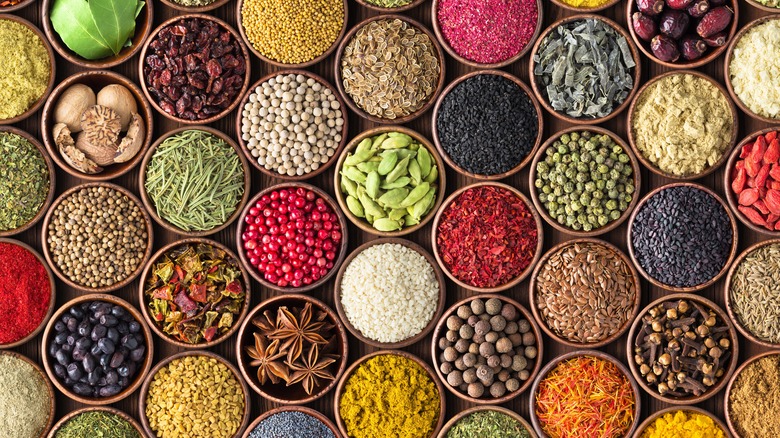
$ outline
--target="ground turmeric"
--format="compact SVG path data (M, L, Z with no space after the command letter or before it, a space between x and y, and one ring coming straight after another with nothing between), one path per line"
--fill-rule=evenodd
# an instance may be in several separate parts
M711 417L700 413L689 411L678 410L673 412L669 412L658 418L649 426L644 430L641 436L643 438L724 438L726 433L717 425Z

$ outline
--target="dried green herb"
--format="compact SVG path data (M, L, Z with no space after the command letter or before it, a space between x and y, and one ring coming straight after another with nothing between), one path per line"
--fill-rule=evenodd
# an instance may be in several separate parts
M16 134L5 132L0 132L0 231L12 230L21 227L34 218L43 205L48 195L50 183L50 176L44 159L36 147L23 137Z
M478 411L458 421L447 433L447 438L531 438L528 430L518 421L506 414L496 411Z
M396 8L404 6L409 4L414 0L365 0L370 4L380 7L385 8Z
M55 438L142 438L130 423L121 417L112 413L100 411L92 411L80 414L70 420L57 430L55 434Z

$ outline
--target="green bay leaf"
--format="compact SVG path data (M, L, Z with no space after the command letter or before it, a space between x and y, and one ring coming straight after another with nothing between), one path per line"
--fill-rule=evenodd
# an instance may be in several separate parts
M50 13L50 19L55 30L67 47L83 58L90 60L102 59L118 53L135 32L135 19L137 14L143 6L143 2L122 0L54 0Z
M99 23L98 30L110 47L114 55L118 54L135 32L135 24L137 2L128 0L88 0L89 6L96 23Z

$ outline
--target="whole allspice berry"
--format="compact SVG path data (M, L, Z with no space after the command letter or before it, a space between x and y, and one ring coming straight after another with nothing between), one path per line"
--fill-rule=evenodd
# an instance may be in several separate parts
M508 321L515 321L518 317L518 312L515 306L509 303L503 304L500 314Z
M447 381L449 385L454 386L458 386L464 383L461 371L451 371L447 376Z
M510 392L513 392L518 390L520 386L520 382L517 379L511 378L505 382L506 389Z
M479 299L474 299L476 300L471 301L470 305L471 309L475 316L476 315L480 315L485 313L485 304L483 300Z
M451 362L455 361L459 356L459 355L456 349L452 347L449 347L444 350L444 357L446 361Z
M504 330L507 324L506 320L503 316L499 315L494 315L496 316L491 317L490 322L491 327L493 331L498 332L500 332Z
M504 304L499 299L495 298L490 298L485 304L485 311L490 315L496 315L500 313Z
M512 351L513 347L512 343L510 339L506 337L499 339L496 343L496 344L495 348L498 353L507 353L511 351Z
M476 334L483 335L483 336L487 334L491 330L491 326L489 322L482 320L484 321L480 321L475 325L474 329Z
M470 368L466 370L465 370L462 375L463 381L468 384L475 383L478 379L476 373L476 369L474 368Z
M480 355L486 358L488 358L493 355L494 355L496 351L494 345L490 343L482 343L479 348Z
M458 317L464 320L467 320L471 315L472 317L473 313L470 307L466 305L462 305L458 307L457 312L456 312Z
M477 382L469 384L468 389L467 391L469 396L473 398L477 398L481 397L484 393L484 387L481 383Z
M490 387L490 394L494 397L496 398L501 397L506 393L506 387L503 382L497 381L499 382L494 382Z
M463 322L458 316L452 315L450 316L449 316L446 322L447 328L450 330L459 330L462 325L463 325Z

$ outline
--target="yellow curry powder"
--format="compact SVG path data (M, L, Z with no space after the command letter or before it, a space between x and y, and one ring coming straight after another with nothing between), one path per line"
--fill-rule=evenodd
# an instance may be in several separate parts
M669 412L658 418L649 426L644 430L641 436L643 438L725 438L725 433L709 416L694 412L686 412L682 410L673 412Z
M28 27L20 23L6 19L0 21L0 63L3 67L3 73L0 77L0 120L10 119L24 113L45 93L51 73L50 57L41 39Z
M589 9L596 8L606 4L611 0L560 0L564 3L568 5L576 8Z
M423 368L412 360L395 354L387 354L371 358L357 368L349 378L340 401L339 415L344 420L349 438L427 438L431 436L440 414L440 403L437 387Z

